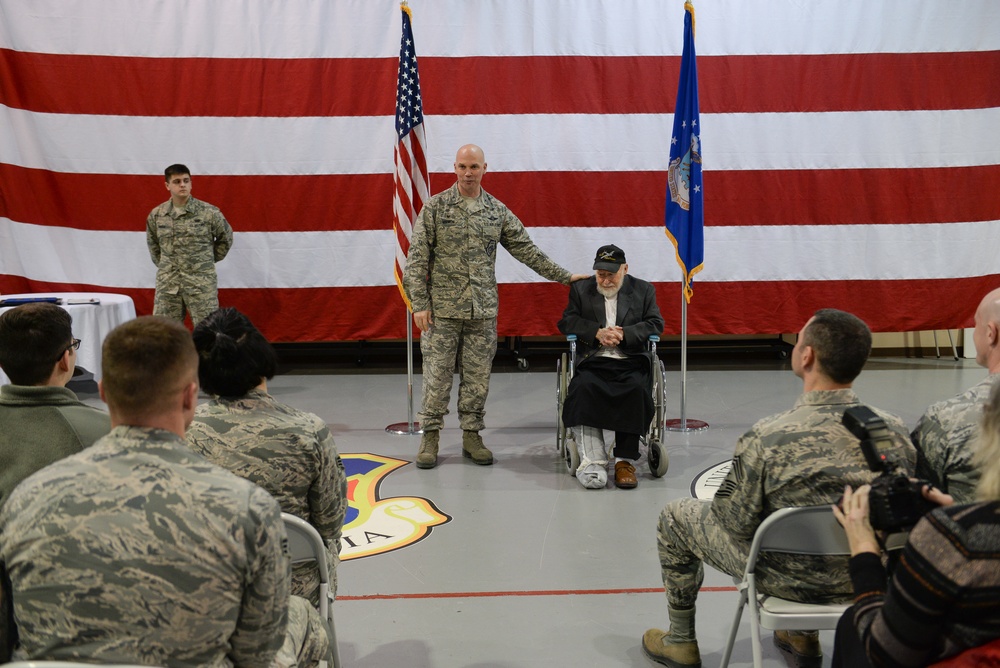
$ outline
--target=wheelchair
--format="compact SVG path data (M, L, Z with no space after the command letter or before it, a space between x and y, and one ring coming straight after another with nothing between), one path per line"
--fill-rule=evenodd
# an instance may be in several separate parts
M665 377L665 367L656 354L656 345L659 340L659 336L649 336L648 349L653 367L651 375L651 389L654 405L654 416L644 437L640 437L640 454L645 444L648 468L652 476L659 478L666 474L669 466L669 458L663 440L665 429L665 404L666 400ZM573 430L563 423L563 407L576 366L576 335L566 335L569 346L569 353L562 353L557 363L557 446L560 458L567 468L569 474L574 476L580 464L580 456Z

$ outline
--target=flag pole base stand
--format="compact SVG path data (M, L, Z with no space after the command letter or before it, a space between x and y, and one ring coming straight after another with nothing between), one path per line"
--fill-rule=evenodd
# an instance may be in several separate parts
M706 430L710 427L708 423L700 420L688 419L684 420L678 419L669 419L665 421L665 430L675 432L697 432Z
M423 432L419 422L413 422L411 427L411 423L405 422L389 424L385 429L386 433L397 435L413 435L422 434Z

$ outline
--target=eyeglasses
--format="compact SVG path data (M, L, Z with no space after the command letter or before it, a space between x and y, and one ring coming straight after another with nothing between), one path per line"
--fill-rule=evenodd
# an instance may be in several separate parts
M62 355L70 350L79 350L80 346L82 342L80 339L72 338L70 344L60 355L57 359L57 361L62 358Z

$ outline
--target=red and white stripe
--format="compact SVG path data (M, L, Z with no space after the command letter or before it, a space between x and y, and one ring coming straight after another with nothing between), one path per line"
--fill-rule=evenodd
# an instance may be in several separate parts
M420 210L429 197L430 178L425 155L425 141L423 124L419 124L397 142L394 153L395 170L393 208L393 224L397 242L394 263L394 275L404 299L409 304L402 290L402 277L405 269L413 227Z
M412 220L395 200L406 170L389 161L399 40L399 4L325 0L189 0L165 4L98 0L3 0L0 14L0 291L101 289L132 294L141 313L151 310L154 270L145 247L144 218L165 197L162 168L180 161L194 169L194 195L221 207L237 233L231 256L218 265L222 302L245 310L273 341L403 337L405 322L392 271L400 256L388 219ZM1000 283L1000 15L1000 4L990 0L946 4L927 0L845 0L830 2L719 0L698 4L698 58L705 187L705 262L688 315L690 333L796 332L811 312L825 305L853 310L881 331L968 325L979 296ZM679 328L680 276L662 229L666 161L683 32L683 6L654 0L581 0L574 2L411 0L418 27L425 123L435 145L425 148L432 194L451 185L454 150L466 142L483 145L490 168L482 183L524 221L536 242L567 269L587 273L596 247L613 242L626 249L632 274L657 282L668 333ZM500 334L550 335L566 301L566 287L546 282L501 252L497 270L501 288ZM402 150L417 158L413 137Z

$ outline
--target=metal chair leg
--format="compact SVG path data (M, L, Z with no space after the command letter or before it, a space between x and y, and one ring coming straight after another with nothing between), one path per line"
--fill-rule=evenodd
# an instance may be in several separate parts
M946 331L948 335L950 346L951 346L954 360L958 361L960 359L957 353L957 349L950 328L944 331ZM937 331L933 329L933 335L936 353L936 356L939 360L941 356L939 346L938 347Z
M950 344L952 349L954 360L958 361L959 357L957 353L957 349L955 345L953 337L950 329L947 330Z
M744 587L740 592L740 598L732 625L727 643L721 663L719 668L727 668L733 651L739 626L744 608L747 603L747 592Z

